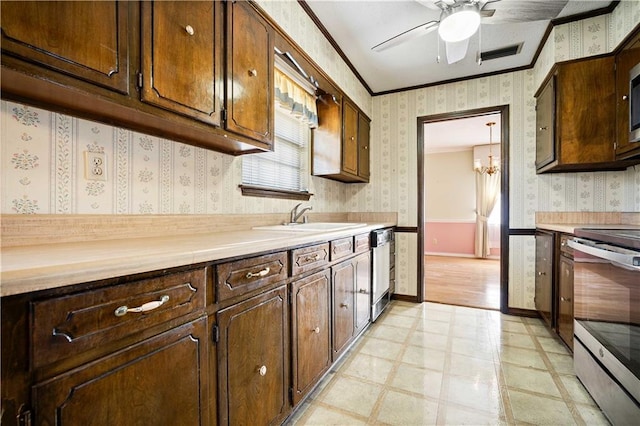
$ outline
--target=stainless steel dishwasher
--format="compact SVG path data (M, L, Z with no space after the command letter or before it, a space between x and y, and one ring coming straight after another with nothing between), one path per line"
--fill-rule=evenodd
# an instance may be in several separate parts
M371 292L372 296L371 317L372 321L376 320L390 302L391 296L390 286L391 278L390 270L392 265L392 254L394 239L394 232L392 228L379 229L371 232L371 244L373 253L372 268L372 287Z

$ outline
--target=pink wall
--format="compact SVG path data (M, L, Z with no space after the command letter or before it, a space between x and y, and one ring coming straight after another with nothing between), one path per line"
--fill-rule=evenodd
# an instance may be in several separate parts
M425 236L424 249L425 253L434 254L446 254L468 256L475 256L474 246L475 236L475 222L425 222ZM499 248L491 248L491 255L499 255Z

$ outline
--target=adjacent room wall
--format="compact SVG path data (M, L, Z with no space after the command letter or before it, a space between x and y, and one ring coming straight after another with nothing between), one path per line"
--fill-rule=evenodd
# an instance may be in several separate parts
M425 244L425 253L431 254L472 256L474 252L475 224L475 173L473 169L473 151L471 149L463 151L435 153L425 155Z

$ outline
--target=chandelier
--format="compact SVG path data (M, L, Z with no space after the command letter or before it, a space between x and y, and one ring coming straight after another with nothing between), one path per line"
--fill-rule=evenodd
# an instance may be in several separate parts
M488 161L488 166L483 166L478 158L474 162L474 170L479 173L485 173L490 176L501 171L497 163L492 154L492 128L497 123L493 122L489 122L485 125L489 127L490 133L490 139Z

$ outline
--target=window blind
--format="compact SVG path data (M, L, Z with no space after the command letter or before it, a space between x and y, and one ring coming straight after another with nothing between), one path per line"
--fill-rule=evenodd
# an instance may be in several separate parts
M307 149L310 138L310 130L309 125L282 109L276 107L275 118L275 151L266 153L243 155L243 184L303 192L307 191L308 171L308 160Z

